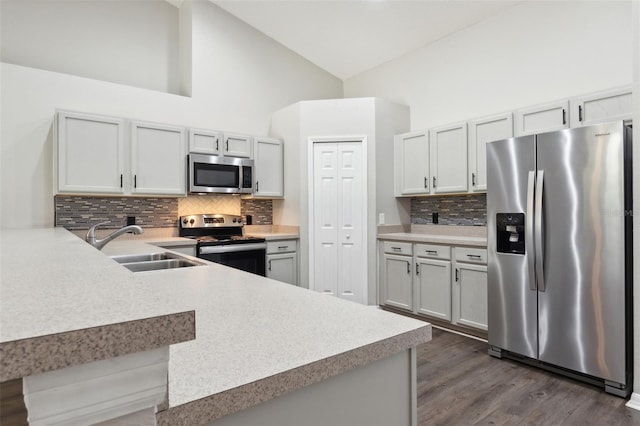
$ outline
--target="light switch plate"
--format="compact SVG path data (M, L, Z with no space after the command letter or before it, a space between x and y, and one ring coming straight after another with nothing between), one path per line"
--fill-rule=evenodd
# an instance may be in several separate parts
M385 223L385 214L383 213L379 213L379 225L384 225Z

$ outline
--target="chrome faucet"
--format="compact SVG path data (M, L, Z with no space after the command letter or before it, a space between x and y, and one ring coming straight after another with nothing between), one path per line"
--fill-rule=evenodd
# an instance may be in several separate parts
M140 226L134 225L130 225L117 230L104 238L100 240L97 239L95 233L97 227L111 222L107 221L92 226L88 231L86 237L86 241L93 246L100 250L108 243L119 236L125 233L130 232L134 234L142 234L143 230Z

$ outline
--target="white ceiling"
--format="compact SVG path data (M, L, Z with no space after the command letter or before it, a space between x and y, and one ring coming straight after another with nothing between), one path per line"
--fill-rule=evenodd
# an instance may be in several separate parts
M448 0L361 0L355 1L331 0L210 0L215 4L327 71L343 80L429 44L447 35L464 29L514 6L522 1Z
M500 13L526 0L292 0L208 0L292 50L323 69L343 80L380 65ZM179 8L184 0L165 0Z

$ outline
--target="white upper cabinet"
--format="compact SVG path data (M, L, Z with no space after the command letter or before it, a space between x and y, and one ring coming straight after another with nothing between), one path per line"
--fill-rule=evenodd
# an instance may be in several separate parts
M425 132L408 133L395 136L395 176L396 196L423 194L428 194L430 190L429 155L429 134Z
M451 125L435 128L430 131L430 154L432 177L432 193L444 193L467 192L467 126L466 122Z
M571 127L576 127L595 124L610 121L632 119L633 108L631 87L624 87L590 94L571 99Z
M262 198L284 197L284 148L283 141L278 139L255 137L254 140L255 166L254 197Z
M57 117L55 179L57 186L55 193L89 193L120 194L124 193L124 158L125 142L124 120L110 117L60 111Z
M517 110L515 113L515 128L514 130L515 136L520 136L565 129L569 127L569 119L568 115L569 109L569 101L563 100Z
M509 138L513 136L513 113L506 113L469 121L469 159L468 184L471 191L486 191L487 187L486 162L486 143Z
M201 129L189 129L189 152L207 154L218 155L222 155L223 134L220 132Z
M253 140L252 136L239 134L225 133L224 136L224 144L222 148L225 156L237 157L252 158L253 154L252 150L253 146Z
M157 124L138 122L131 122L131 165L132 193L139 194L147 194L186 195L186 140L184 128Z

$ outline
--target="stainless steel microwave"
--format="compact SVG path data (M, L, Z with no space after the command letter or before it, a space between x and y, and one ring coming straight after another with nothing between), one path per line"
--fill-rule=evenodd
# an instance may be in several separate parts
M188 193L253 193L253 171L254 161L249 159L232 157L222 157L213 155L199 154L188 154Z

